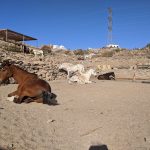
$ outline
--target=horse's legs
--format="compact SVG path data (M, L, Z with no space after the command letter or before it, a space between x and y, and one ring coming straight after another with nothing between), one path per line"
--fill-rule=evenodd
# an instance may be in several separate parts
M39 103L43 102L43 99L42 98L36 99L32 99L33 95L34 95L36 94L31 91L30 92L28 91L24 91L26 90L22 91L20 89L20 92L18 92L18 97L15 97L13 101L15 103L21 104L23 102L27 103L34 102L39 102ZM24 99L26 95L27 96L29 97L25 99Z
M82 75L84 72L84 68L80 69L79 68L79 73Z
M32 98L29 97L25 99L22 101L25 103L35 102L34 101Z
M80 80L77 82L80 84L85 84L85 82Z
M19 92L21 89L21 85L19 85L16 91L13 92L8 94L8 97L10 97L18 95L20 92Z
M15 103L21 104L23 100L24 96L20 96L17 98L16 96L13 101Z
M43 98L33 99L29 97L23 100L24 103L36 102L39 103L43 103Z
M39 103L43 103L43 98L33 99L29 97L25 99L22 98L24 97L19 97L21 98L14 98L13 102L16 103L21 104L22 102L27 103L35 102Z
M71 84L73 82L69 80L68 83Z
M70 71L68 71L67 78L68 80L70 76Z
M35 100L34 101L34 102L41 103L43 103L43 98L39 98Z
M18 94L18 91L17 90L13 92L8 94L8 97L10 97L14 96Z
M92 83L92 81L85 81L85 83Z
M27 95L26 92L23 91L22 93L21 86L18 90L17 95L14 99L13 102L16 103L21 104L23 102L23 98Z

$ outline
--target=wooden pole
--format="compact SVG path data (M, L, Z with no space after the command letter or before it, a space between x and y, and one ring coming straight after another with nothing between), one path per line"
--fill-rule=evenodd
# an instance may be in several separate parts
M6 29L6 42L8 39L8 34L7 36L8 33Z
M22 45L23 52L24 54L24 34L23 36L23 47Z
M23 45L24 43L24 34L23 36Z

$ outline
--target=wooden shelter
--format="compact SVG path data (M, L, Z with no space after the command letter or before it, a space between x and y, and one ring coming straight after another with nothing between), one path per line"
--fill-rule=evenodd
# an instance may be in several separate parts
M37 40L37 39L23 34L13 31L9 29L1 29L0 32L0 38L4 40L5 41L11 41L9 40L17 42L24 41Z
M13 43L15 45L15 49L17 49L17 48L21 50L23 50L24 54L25 53L29 51L28 47L25 43L25 41L37 40L37 39L23 34L13 31L9 29L0 29L0 40L2 40L9 43ZM6 49L7 48L11 46L8 44L5 45Z

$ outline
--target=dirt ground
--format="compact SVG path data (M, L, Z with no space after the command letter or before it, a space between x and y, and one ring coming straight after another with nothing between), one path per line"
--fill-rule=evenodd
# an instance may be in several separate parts
M8 85L0 87L0 146L11 146L12 143L15 150L89 150L90 145L99 144L106 144L109 150L150 150L150 84L139 83L127 81L96 81L96 83L88 84L86 85L68 84L66 80L59 80L50 82L53 92L58 95L57 99L60 105L54 106L50 106L43 104L32 103L28 104L16 104L6 100L7 94L15 90L18 85Z

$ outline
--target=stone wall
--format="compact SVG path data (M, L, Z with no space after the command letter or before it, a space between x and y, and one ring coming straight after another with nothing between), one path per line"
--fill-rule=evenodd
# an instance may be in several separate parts
M32 54L26 54L8 51L4 51L3 49L0 49L0 61L8 59L10 59L16 63L18 65L29 72L38 74L39 77L45 80L49 81L53 80L66 79L66 74L65 72L61 72L58 70L58 66L62 63L64 62L68 62L74 64L82 64L85 66L85 70L87 70L91 68L95 69L101 73L106 73L104 72L114 71L116 75L117 78L128 78L132 79L134 75L135 74L136 79L150 79L150 69L137 69L135 66L139 64L149 64L150 66L150 59L145 56L140 56L136 55L131 57L131 56L128 57L127 55L110 57L109 58L101 57L94 57L91 59L82 60L78 60L78 56L72 55L68 55L61 53L45 54L44 58L40 57L36 57ZM97 65L109 65L114 69L110 70L106 70L103 72L100 69L99 71Z

